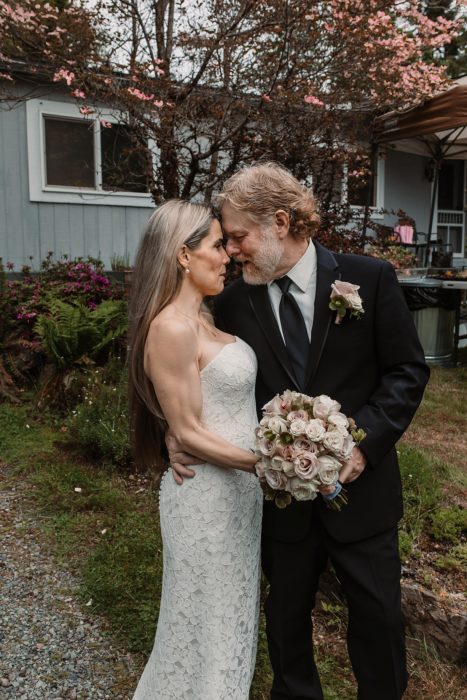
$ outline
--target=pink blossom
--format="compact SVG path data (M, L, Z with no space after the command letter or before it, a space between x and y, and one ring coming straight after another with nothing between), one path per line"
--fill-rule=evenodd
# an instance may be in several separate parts
M263 94L262 96L262 100L269 103L272 102L272 98L268 95L267 94Z
M306 95L304 98L305 103L310 104L312 104L316 106L323 107L324 103L316 97L312 95Z
M127 92L137 98L143 101L148 101L153 99L154 98L154 94L148 95L143 92L137 88L135 88L129 87L131 88L127 88Z
M100 122L101 126L105 128L112 128L112 123L103 119L101 119Z
M83 98L83 100L86 96L85 94L82 90L78 89L74 89L71 94L75 97L78 98Z
M94 111L91 107L87 106L81 106L79 109L80 113L84 115L88 115L94 113Z
M57 82L61 80L65 80L66 83L69 87L75 78L75 74L71 71L69 71L65 69L61 69L55 73L53 79L54 82Z

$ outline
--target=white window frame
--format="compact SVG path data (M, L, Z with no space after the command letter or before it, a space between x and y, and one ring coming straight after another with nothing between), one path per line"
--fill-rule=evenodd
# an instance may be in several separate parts
M384 219L384 213L380 210L384 209L385 175L385 159L378 155L377 160L376 185L376 205L370 206L371 218L374 219ZM341 199L341 204L348 205L348 163L345 163L343 167ZM361 215L365 207L361 205L349 205L350 209L357 214Z
M42 99L31 99L26 102L27 136L28 161L29 165L29 197L31 201L58 203L86 204L154 208L154 203L150 194L129 192L109 191L102 189L102 172L100 134L101 127L100 120L103 119L112 123L117 123L115 113L100 111L87 117L81 114L76 104ZM85 188L65 186L46 185L45 120L47 116L66 119L81 120L93 124L96 188ZM147 149L154 160L155 149L154 144L150 142Z

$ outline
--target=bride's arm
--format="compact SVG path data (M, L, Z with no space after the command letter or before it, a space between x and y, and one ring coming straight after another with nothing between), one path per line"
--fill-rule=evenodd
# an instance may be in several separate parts
M152 323L148 336L145 353L145 369L153 384L157 397L171 433L183 450L203 460L221 466L251 472L258 459L254 454L233 445L218 435L208 430L202 423L202 399L201 384L198 363L198 346L196 334L186 323L175 320L166 320Z

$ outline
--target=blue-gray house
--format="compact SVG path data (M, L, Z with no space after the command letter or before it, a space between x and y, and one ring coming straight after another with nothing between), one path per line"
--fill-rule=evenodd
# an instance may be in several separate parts
M142 178L125 179L115 174L109 166L109 152L115 148L114 130L107 128L106 122L116 122L112 113L83 114L64 89L56 85L42 96L33 90L27 100L23 98L29 86L18 83L14 88L23 99L11 104L0 104L0 257L18 267L32 259L33 268L51 250L58 256L100 256L108 268L113 256L133 257L140 234L154 206ZM381 214L379 210L403 210L414 219L418 231L427 232L433 183L432 166L428 157L387 148L380 151L371 196L371 220L393 226L397 219L395 215ZM441 170L433 229L442 241L452 245L455 264L465 264L466 232L466 160L446 160ZM356 214L361 215L363 202L347 186L345 168L342 177L342 201L351 204ZM120 144L126 136L120 133Z

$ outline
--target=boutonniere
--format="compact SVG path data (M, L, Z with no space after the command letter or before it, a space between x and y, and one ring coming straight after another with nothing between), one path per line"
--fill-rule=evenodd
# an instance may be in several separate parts
M360 318L364 313L362 300L358 292L360 286L336 279L331 286L331 294L329 306L331 310L336 311L335 323L340 324L342 320L349 311L350 317Z

